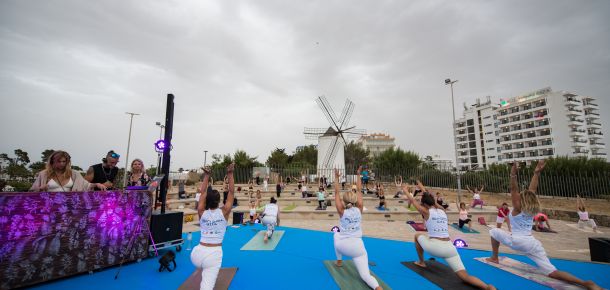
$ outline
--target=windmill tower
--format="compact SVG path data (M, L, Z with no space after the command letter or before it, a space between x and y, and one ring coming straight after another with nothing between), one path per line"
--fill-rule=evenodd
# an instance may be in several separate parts
M324 175L331 180L334 178L333 169L340 169L345 175L345 163L344 148L347 143L346 139L352 139L360 136L366 134L366 131L362 129L355 129L355 126L347 127L354 109L354 104L351 100L347 99L343 108L340 118L337 118L333 110L324 96L320 96L315 100L331 126L327 128L304 128L304 134L307 139L318 139L317 175L320 176Z

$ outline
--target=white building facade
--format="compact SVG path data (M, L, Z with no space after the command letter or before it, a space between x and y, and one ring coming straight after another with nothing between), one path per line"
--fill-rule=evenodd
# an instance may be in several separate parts
M547 158L560 156L577 157L602 158L607 160L605 145L602 141L603 135L598 106L592 97L582 96L566 91L554 91L549 87L520 96L501 101L500 106L490 105L489 98L487 103L474 105L463 113L465 117L456 121L456 143L458 147L458 166L462 169L482 169L493 163L531 162ZM487 120L493 120L490 126ZM467 135L460 134L466 130ZM479 147L471 146L483 144ZM474 137L470 131L474 131Z
M379 155L384 151L394 147L395 145L395 138L387 134L379 133L374 133L362 136L358 139L358 143L362 144L363 148L369 150L371 156L375 157Z

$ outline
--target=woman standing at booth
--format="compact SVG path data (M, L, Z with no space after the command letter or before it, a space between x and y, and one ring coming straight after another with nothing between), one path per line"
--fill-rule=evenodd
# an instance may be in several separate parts
M31 191L65 192L76 191L83 191L92 190L96 186L104 190L107 188L102 183L90 183L83 178L81 174L76 171L71 169L71 157L66 151L57 150L50 155L47 161L45 169L39 172L30 190Z

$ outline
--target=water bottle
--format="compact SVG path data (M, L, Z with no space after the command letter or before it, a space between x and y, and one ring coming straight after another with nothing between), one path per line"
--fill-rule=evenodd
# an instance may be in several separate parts
M192 248L192 232L189 232L187 235L187 249L189 252Z

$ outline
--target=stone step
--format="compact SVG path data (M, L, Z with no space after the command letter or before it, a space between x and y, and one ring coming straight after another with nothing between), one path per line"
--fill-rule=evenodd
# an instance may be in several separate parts
M280 205L281 219L303 219L314 220L325 219L340 219L335 207L327 207L326 210L316 210L316 207L308 206L298 206L291 210L287 210L285 206ZM393 220L397 221L422 220L421 214L416 211L407 210L406 207L396 207L390 206L387 211L381 211L373 207L367 207L363 214L363 220ZM476 223L478 217L483 217L488 221L494 222L497 214L497 209L484 208L483 210L479 209L472 209L468 212L472 215L471 219ZM233 209L233 212L243 212L246 220L249 214L249 208L245 206L239 206ZM448 211L447 215L450 221L457 222L460 214L456 211ZM262 213L262 208L256 212Z

